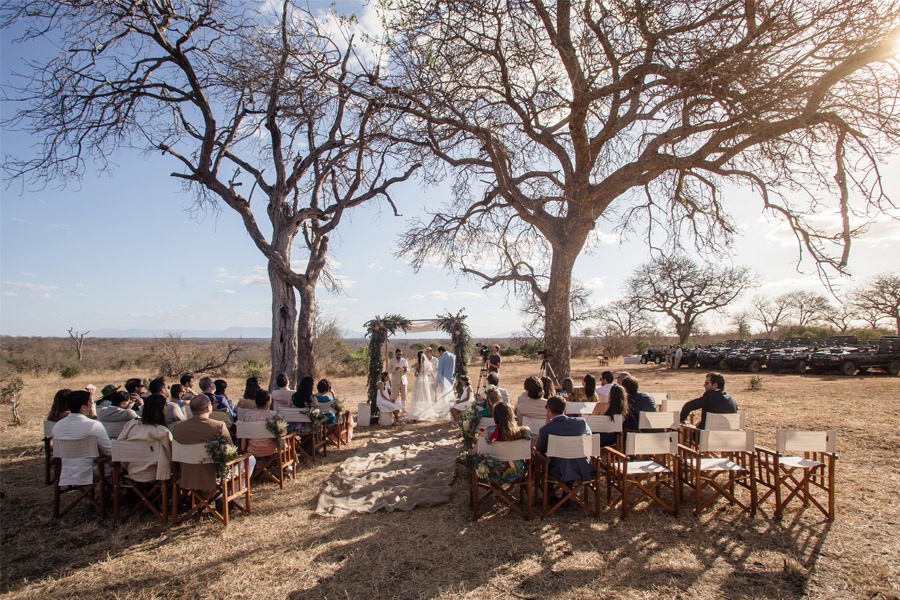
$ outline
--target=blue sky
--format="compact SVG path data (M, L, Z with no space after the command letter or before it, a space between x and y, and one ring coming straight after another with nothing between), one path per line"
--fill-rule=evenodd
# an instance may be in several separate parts
M79 330L144 329L160 333L192 330L222 330L232 327L268 327L270 323L270 295L264 260L244 230L237 216L227 206L217 213L192 211L193 198L168 174L178 166L158 154L148 156L124 150L112 158L115 165L111 175L88 170L83 180L61 189L54 184L40 190L5 181L0 202L0 335L64 336L70 326ZM439 313L464 309L477 339L507 334L523 329L515 300L504 307L505 292L500 288L484 292L478 283L426 265L417 275L404 260L393 257L397 236L404 228L408 217L449 199L447 188L424 188L417 182L407 182L392 193L404 217L395 218L386 203L359 208L343 221L330 246L336 274L344 281L344 293L334 296L320 290L319 308L337 318L349 335L359 334L365 321L377 314L398 313L410 318L430 318ZM797 242L776 222L763 219L760 201L739 189L725 191L743 235L736 241L734 264L752 266L765 283L758 292L773 295L799 288L825 291L808 258L797 272ZM580 257L574 274L592 290L595 304L617 297L622 279L648 256L642 238L619 244L611 223L600 220L597 231L600 242L592 254ZM853 245L850 268L855 277L846 286L899 267L900 227L896 221L882 220ZM4 130L0 139L3 154L27 154L34 141L22 133ZM7 83L10 70L19 67L20 47L12 46L6 31L2 40L2 82ZM895 157L885 170L888 193L900 191L900 161ZM3 117L8 116L9 106L4 102Z

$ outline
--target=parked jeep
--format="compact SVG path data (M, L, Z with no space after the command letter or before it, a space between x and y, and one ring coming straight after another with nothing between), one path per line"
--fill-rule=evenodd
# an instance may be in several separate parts
M649 348L641 355L640 364L646 364L651 362L657 364L663 363L666 359L667 350L661 349Z
M759 372L764 365L765 367L768 354L772 351L770 340L761 340L770 343L768 344L731 352L726 355L726 364L730 370L741 370L745 369L753 373Z
M813 353L810 359L810 368L817 373L838 370L845 376L851 376L859 372L864 373L871 369L883 370L891 375L897 375L900 371L900 336L886 336L878 340L856 346L849 346L820 349Z
M774 350L767 356L766 366L768 370L774 373L789 371L799 374L805 373L807 369L812 351L811 347L788 347Z

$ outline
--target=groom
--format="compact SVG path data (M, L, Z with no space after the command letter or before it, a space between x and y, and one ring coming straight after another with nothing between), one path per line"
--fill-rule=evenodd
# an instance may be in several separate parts
M455 363L455 355L449 352L447 352L444 346L438 346L438 362L436 371L438 380L443 379L452 385L454 377Z

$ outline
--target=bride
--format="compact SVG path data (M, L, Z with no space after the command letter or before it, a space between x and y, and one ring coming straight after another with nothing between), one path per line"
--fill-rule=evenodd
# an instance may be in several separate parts
M425 357L424 352L419 351L414 369L416 376L414 386L411 406L408 412L408 419L412 421L435 421L440 417L435 410L434 393L435 371L431 362Z

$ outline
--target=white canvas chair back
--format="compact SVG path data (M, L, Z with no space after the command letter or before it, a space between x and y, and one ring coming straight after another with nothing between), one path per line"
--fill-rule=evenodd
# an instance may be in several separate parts
M298 408L281 408L276 411L287 423L310 423L311 421L307 410Z
M508 461L530 459L532 446L530 440L525 439L503 442L494 442L488 445L484 439L479 439L476 449L477 454L490 456L499 460Z
M141 461L154 462L158 463L160 458L161 447L158 442L141 441L131 440L122 441L118 440L111 440L112 448L112 458L113 462L126 463Z
M621 414L611 416L597 415L586 415L584 418L588 425L592 433L621 433L623 425L623 418Z
M601 449L599 435L564 436L550 435L548 439L548 448L545 456L559 458L582 458L600 455Z
M746 412L742 411L737 413L725 414L707 412L706 416L705 425L705 430L741 430L746 429Z
M523 422L523 426L527 427L532 432L533 436L536 436L540 430L546 423L546 419L524 416L522 420Z
M566 402L565 415L583 416L591 413L596 403L594 402Z
M638 433L629 432L626 437L626 454L630 456L638 455L677 454L678 448L678 432Z
M262 421L252 422L242 422L240 421L236 423L237 429L237 437L241 439L253 440L266 439L274 439L273 435L266 427L266 422Z
M639 429L676 429L679 427L680 417L679 413L673 412L655 412L641 411L639 415Z
M683 407L689 400L683 400L663 399L660 410L662 412L676 412L680 414Z
M779 429L776 432L776 452L781 453L824 452L832 454L836 453L836 430L822 431L803 431Z
M755 432L747 430L701 430L698 448L700 452L744 452L753 453L755 450Z
M56 422L45 420L43 423L43 434L44 438L52 438L52 432L53 428L56 424Z
M658 391L648 392L645 391L645 393L653 398L658 408L662 406L664 402L670 398L670 394L667 392L662 392ZM663 408L659 410L664 410Z
M56 438L54 439L53 450L54 457L64 459L95 458L99 456L99 451L97 446L96 437L89 436L84 438L68 440Z
M237 408L236 411L237 419L238 421L242 421L244 416L245 415L250 411L255 409L245 408Z
M201 443L193 444L182 444L176 441L172 441L172 458L173 462L178 462L190 464L203 464L209 462L205 444Z
M318 406L320 410L324 413L334 413L334 401L330 402L318 402Z

